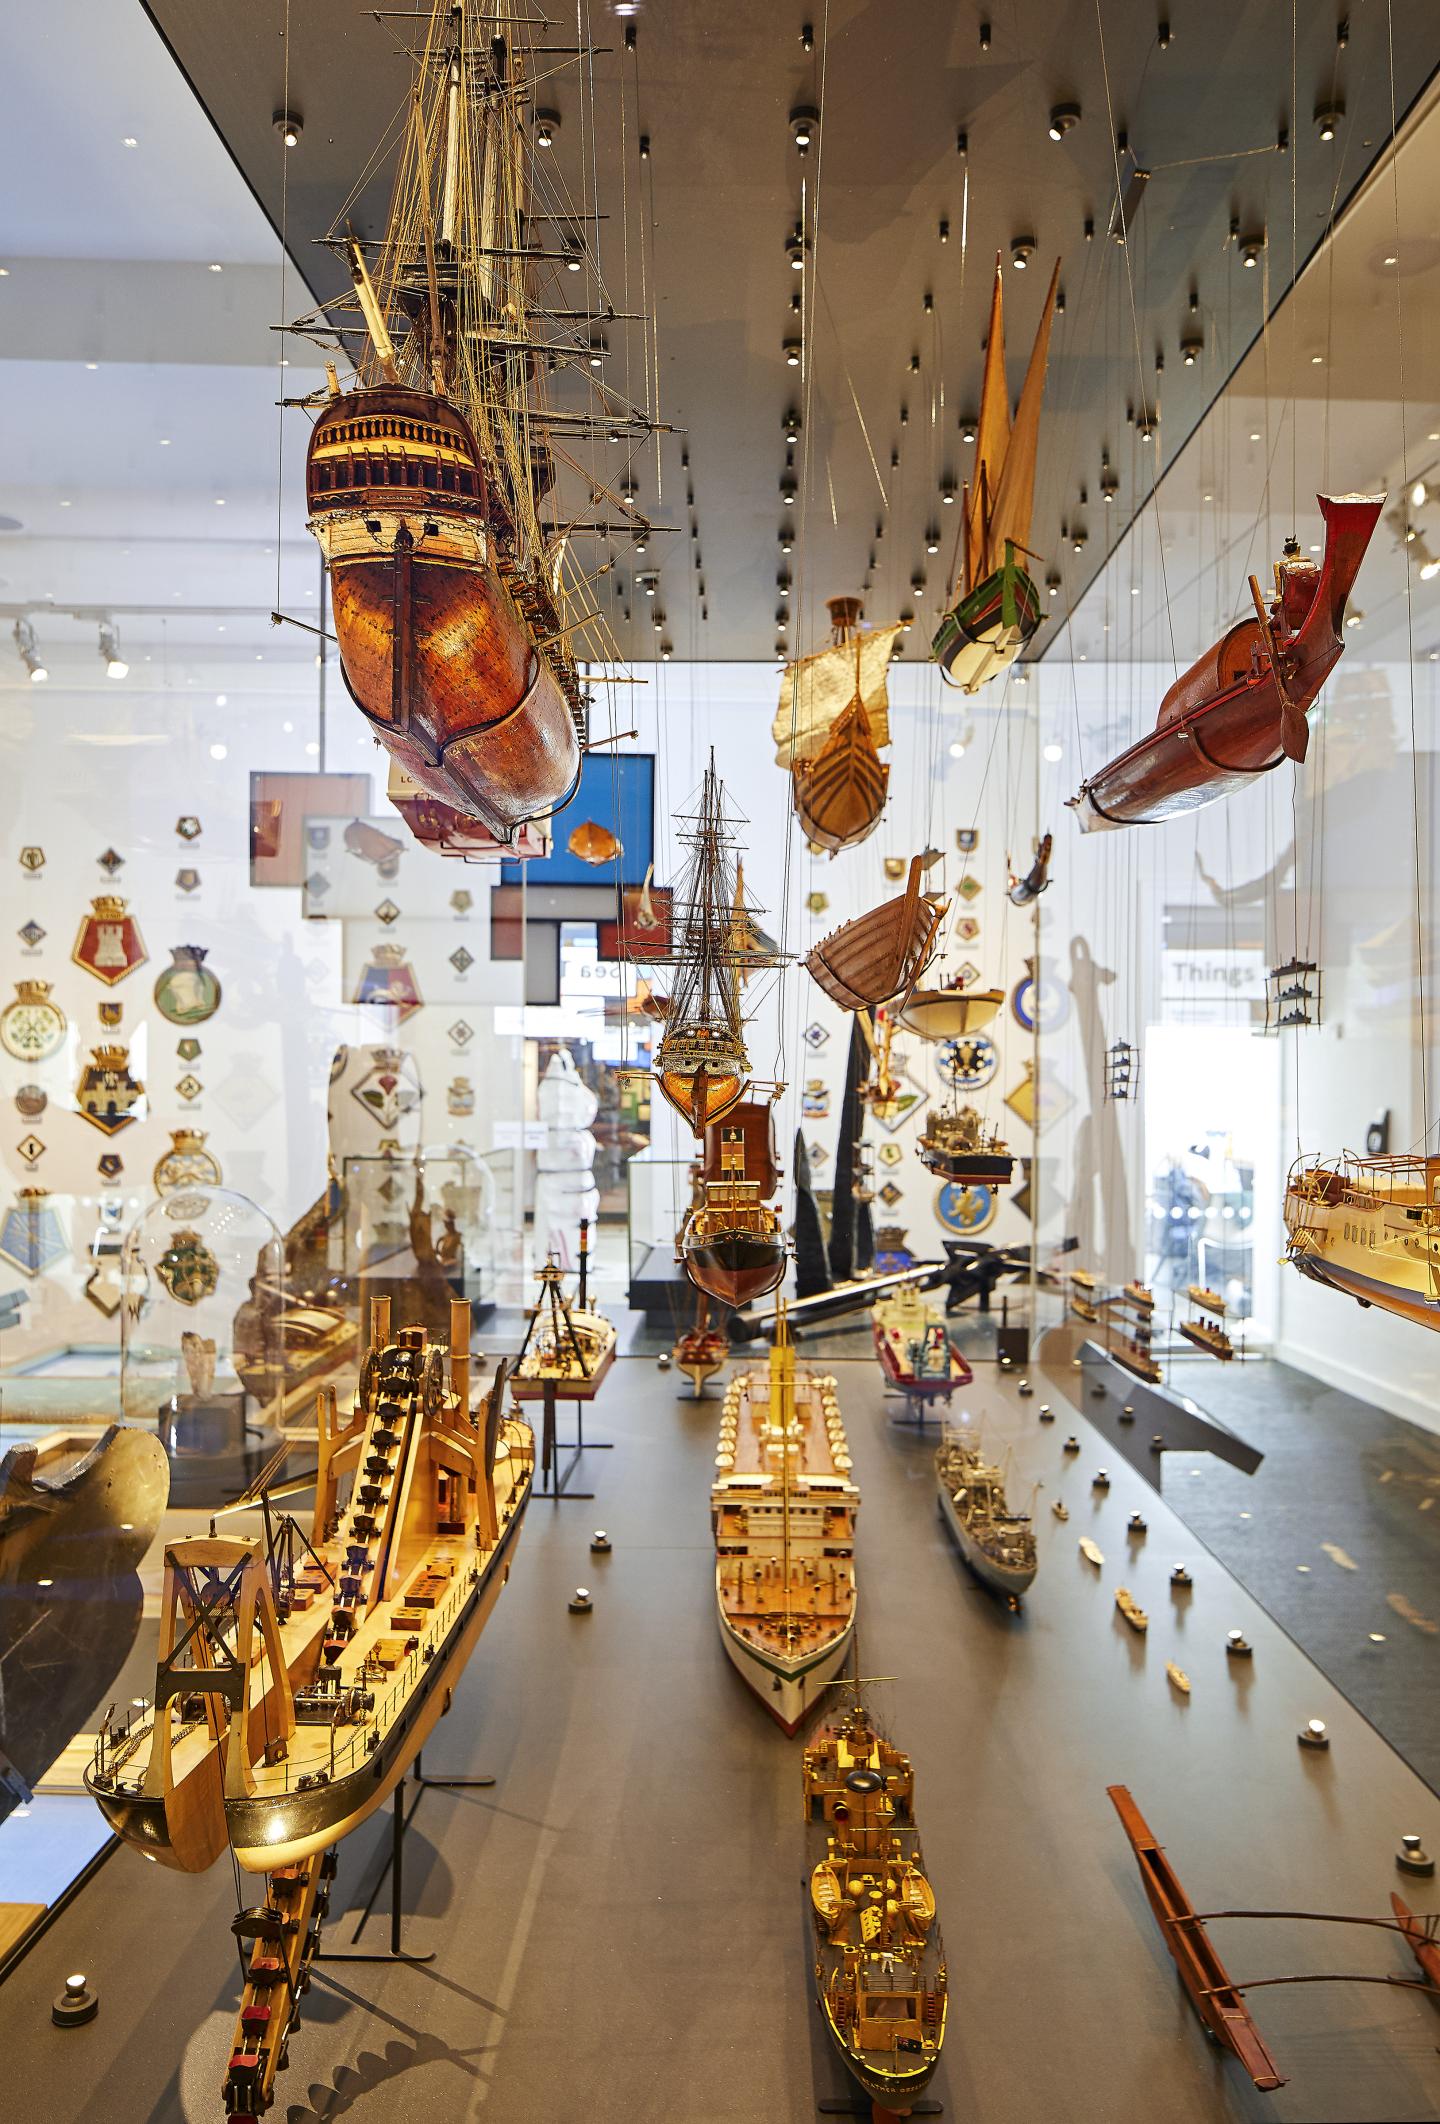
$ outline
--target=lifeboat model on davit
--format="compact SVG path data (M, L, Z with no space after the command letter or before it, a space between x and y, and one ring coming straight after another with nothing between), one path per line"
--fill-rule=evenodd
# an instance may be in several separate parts
M1267 608L1254 577L1249 579L1256 612L1236 624L1172 685L1162 700L1155 729L1087 780L1069 803L1086 831L1157 822L1224 797L1289 759L1303 763L1308 747L1308 712L1343 651L1344 608L1386 497L1352 495L1317 498L1327 534L1321 563L1302 557L1293 538L1275 569L1276 596Z

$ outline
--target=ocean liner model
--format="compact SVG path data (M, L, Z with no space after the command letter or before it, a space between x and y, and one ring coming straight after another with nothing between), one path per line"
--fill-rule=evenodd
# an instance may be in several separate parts
M972 1444L962 1433L947 1426L935 1460L939 1510L964 1560L983 1582L1016 1604L1034 1580L1039 1560L1031 1515L1013 1511L1007 1503L1004 1470L986 1461L977 1442Z
M814 1985L827 2033L847 2068L874 2103L876 2118L906 2116L934 2074L944 2038L949 1985L945 1953L914 1819L914 1775L911 1761L876 1730L856 1686L854 1703L803 1754L803 1792L813 1859L806 1890L815 1941Z
M572 548L579 533L612 529L555 495L556 459L606 433L649 433L643 414L617 416L599 378L595 406L573 413L547 402L548 372L572 366L589 379L595 322L615 315L598 284L585 210L571 207L547 158L536 156L535 85L577 62L573 47L547 47L537 15L509 0L435 0L415 13L414 85L392 136L399 142L389 217L377 242L338 224L325 242L343 260L353 287L293 326L354 369L346 389L330 364L330 391L313 428L305 471L310 528L324 553L344 680L372 731L420 791L505 838L573 793L587 739L587 698L576 659L616 654L584 588ZM589 272L599 307L567 305L559 296L570 266ZM622 500L593 477L588 490L616 517Z
M1363 1306L1375 1306L1432 1329L1440 1326L1440 1158L1420 1155L1358 1156L1346 1152L1336 1161L1295 1164L1288 1177L1284 1205L1288 1262L1311 1280L1355 1298Z
M832 855L869 837L883 813L890 769L880 760L880 748L889 743L886 673L899 625L861 630L862 604L856 597L838 597L827 600L832 622L832 645L788 665L773 726L777 765L791 769L793 808L810 843Z
M796 1366L783 1309L766 1369L743 1370L733 1376L725 1394L711 1501L716 1550L716 1599L721 1636L729 1659L789 1735L844 1663L854 1632L856 1593L853 1559L854 1525L860 1502L832 1380Z

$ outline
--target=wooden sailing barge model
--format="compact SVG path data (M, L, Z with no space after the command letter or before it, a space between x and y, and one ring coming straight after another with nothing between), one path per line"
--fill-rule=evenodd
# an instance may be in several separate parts
M1001 262L997 256L984 370L973 482L967 483L962 514L963 571L956 603L944 616L932 642L932 655L949 682L971 694L1010 665L1034 634L1043 618L1039 593L1016 554L1028 554L1040 422L1050 335L1058 290L1059 262L1055 265L1012 428L1006 382Z
M1084 781L1070 805L1087 831L1159 821L1227 796L1288 759L1303 763L1309 745L1307 714L1344 649L1343 619L1350 593L1386 496L1316 497L1325 525L1325 548L1318 567L1290 540L1275 570L1275 596L1267 608L1255 578L1249 580L1255 613L1239 621L1168 689L1161 703L1154 730Z
M824 1688L843 1666L854 1632L856 1593L853 1559L854 1526L860 1503L833 1380L796 1366L783 1308L767 1367L735 1373L725 1394L711 1503L716 1549L716 1597L720 1632L728 1657L788 1735L793 1734Z
M1016 1604L1033 1582L1038 1566L1038 1554L1031 1513L1015 1512L1007 1503L1005 1470L985 1460L978 1441L947 1424L935 1461L939 1511L965 1561L983 1582Z
M949 1336L943 1310L929 1303L919 1287L902 1285L877 1300L872 1311L872 1339L881 1368L889 1384L904 1395L908 1404L920 1409L935 1401L949 1402L956 1388L972 1382L972 1370Z
M1297 1162L1288 1175L1284 1204L1288 1262L1309 1279L1421 1325L1440 1328L1440 1157L1417 1155L1359 1156L1347 1152L1334 1162Z
M932 1886L927 1876L913 1813L913 1765L873 1725L856 1687L854 1704L805 1751L802 1772L805 1810L814 1856L807 1887L815 1944L814 1985L827 2033L846 2067L873 2101L877 2117L907 2116L935 2072L944 2038L948 1995L948 1972Z
M827 935L802 961L814 980L843 1010L858 1011L880 1005L910 991L930 963L948 902L935 894L920 892L920 879L928 858L918 855L912 858L905 892Z
M900 626L861 630L862 602L852 596L827 600L832 622L832 646L788 665L773 726L777 764L791 770L793 808L810 843L832 854L866 839L880 821L886 798L889 768L880 758L880 748L890 743L886 673Z
M342 390L332 363L330 393L311 434L306 476L309 525L325 557L344 680L374 733L421 792L504 837L564 801L577 785L589 704L576 657L615 655L577 579L571 549L576 532L598 528L554 499L557 439L649 430L642 414L615 415L604 387L590 412L565 413L547 403L545 376L560 364L586 375L592 322L608 312L561 299L566 266L592 267L584 212L571 208L536 155L530 116L536 83L574 61L536 39L537 17L509 0L434 0L413 19L422 27L385 233L374 243L338 227L325 241L347 265L354 295L325 304L292 327L354 367L354 383Z
M677 1252L689 1280L702 1293L732 1307L740 1307L778 1287L785 1273L786 1249L778 1210L770 1203L780 1181L773 1108L783 1085L750 1083L746 1095L705 1127L703 1158L696 1184L696 1199L682 1227Z

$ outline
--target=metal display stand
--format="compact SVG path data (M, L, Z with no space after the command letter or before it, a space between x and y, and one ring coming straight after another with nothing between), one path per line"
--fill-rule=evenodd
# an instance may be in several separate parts
M367 1899L351 1937L358 1942L388 1876L393 1882L389 1948L380 1950L346 1949L318 1951L314 1959L321 1963L389 1963L428 1964L436 1958L434 1950L409 1951L402 1944L403 1902L403 1854L405 1833L427 1789L473 1789L494 1787L494 1776L433 1778L423 1774L423 1752L418 1752L410 1781L418 1789L407 1810L405 1800L406 1780L399 1781L393 1794L391 1851Z

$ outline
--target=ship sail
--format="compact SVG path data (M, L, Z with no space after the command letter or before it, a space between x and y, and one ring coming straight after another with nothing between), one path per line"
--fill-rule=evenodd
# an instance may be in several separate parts
M837 640L825 649L787 664L772 728L778 766L790 768L796 759L810 758L821 749L839 718L858 698L868 719L870 739L877 748L890 744L886 677L895 641L901 630L898 624L845 634L837 622ZM837 605L858 608L854 600L831 600L832 615Z
M983 375L980 418L977 426L974 474L966 509L965 538L965 589L967 593L992 572L990 526L993 505L1009 439L1010 427L1005 371L1005 353L1001 259L997 256Z
M984 576L1004 564L1006 541L1025 549L1030 533L1041 412L1047 369L1049 342L1058 288L1059 264L1057 260L1036 336L1022 391L995 484L986 535ZM1003 348L1001 392L1003 402Z

